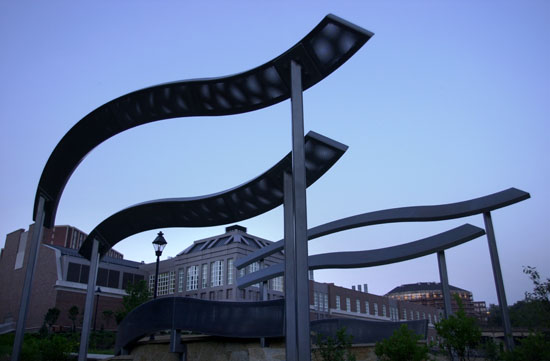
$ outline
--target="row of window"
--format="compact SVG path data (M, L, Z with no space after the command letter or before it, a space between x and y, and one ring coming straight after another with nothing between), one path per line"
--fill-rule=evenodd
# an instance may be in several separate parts
M98 286L114 288L119 288L119 283L121 271L99 267L97 275L96 284ZM67 281L87 284L90 266L86 265L70 262L69 261L67 272ZM128 283L134 283L144 279L143 275L125 272L122 272L122 289L125 289Z
M182 268L178 269L178 292L189 291L194 291L199 289L199 280L201 289L223 286L225 281L228 286L234 284L234 280L235 268L233 259L227 259L227 268L224 267L224 260L218 260L200 265L187 266L187 269ZM159 275L159 281L157 295L175 294L175 288L176 282L175 275L175 271L166 272ZM278 277L273 279L269 282L272 290L283 292L283 277ZM255 262L248 267L250 273L254 272L259 270L259 263ZM153 293L155 276L150 274L149 281L149 289ZM246 273L245 269L241 269L241 277ZM257 283L255 287L260 286Z
M388 314L386 305L382 303L382 311L381 316L389 318L394 321L399 321L399 313L397 307L389 307L389 316ZM422 311L422 318L420 318L420 312L416 310L416 319L414 311L410 310L410 316L409 320L429 319L429 323L432 323L432 315L428 313L428 318L426 318L426 313ZM364 313L370 315L370 307L369 301L365 301L363 311L361 311L361 302L357 298L355 306L356 312ZM314 305L316 310L328 311L328 304L324 309L319 307L317 299L321 294L317 295L316 291L314 294ZM340 296L336 294L336 310L343 310ZM345 311L351 312L351 301L349 297L346 297ZM373 316L379 316L379 307L377 303L373 303ZM403 307L403 320L407 320L407 310ZM437 324L437 315L433 314L433 322ZM328 302L328 294L327 297L327 304Z

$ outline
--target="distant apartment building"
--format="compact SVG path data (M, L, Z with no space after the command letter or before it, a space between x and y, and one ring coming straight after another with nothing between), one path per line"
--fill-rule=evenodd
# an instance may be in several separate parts
M440 283L432 282L417 282L419 283L407 284L396 287L386 294L387 297L397 300L401 300L433 307L440 309L444 309L444 303L442 291ZM455 313L458 309L458 305L455 298L457 296L460 298L466 314L472 317L476 317L477 313L475 311L472 292L450 285L452 309Z

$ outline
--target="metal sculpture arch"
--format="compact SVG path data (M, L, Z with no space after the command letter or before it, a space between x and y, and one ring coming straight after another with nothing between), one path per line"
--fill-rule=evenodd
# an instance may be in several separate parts
M32 237L29 267L26 272L13 352L13 359L18 361L21 349L30 292L43 226L50 228L54 225L58 204L67 181L82 159L94 148L107 139L130 128L158 120L190 116L204 116L238 114L264 108L290 98L292 110L292 194L296 236L299 240L305 231L306 223L305 201L306 173L303 119L302 92L322 80L345 62L371 38L372 33L333 15L327 15L315 28L293 47L273 60L254 69L238 74L219 78L191 80L159 85L124 95L94 110L74 125L57 145L48 160L40 178L34 203L33 218L38 226ZM92 290L96 275L93 269L97 268L99 240L102 240L102 252L110 243L97 231L90 252L83 250L84 254L90 253L91 265L79 357L84 360L87 347L91 307L93 303ZM294 355L286 354L291 359L309 359L309 345L304 342L296 345ZM309 323L293 332L292 338L300 338L295 332L301 332L301 338L309 337ZM302 270L297 277L307 282L307 275ZM150 203L132 209L141 209L154 206ZM225 218L219 212L216 217ZM164 201L156 205L171 203ZM259 215L263 209L257 209ZM287 178L287 171L282 177Z
M307 235L309 241L326 235L361 227L390 223L409 222L426 222L447 220L461 218L492 211L530 198L529 193L513 188L489 195L461 202L439 205L404 207L375 211L344 218L323 224L309 229ZM237 260L234 265L240 269L250 264L282 250L284 246L284 240L281 240Z
M267 107L287 99L291 99L292 139L292 152L276 165L254 180L224 192L202 197L159 200L139 204L123 210L108 218L93 230L80 252L91 260L79 356L79 360L86 360L95 284L99 259L113 244L128 236L151 228L177 226L194 227L225 224L259 215L279 205L284 204L285 240L239 263L240 267L285 247L285 295L284 310L280 303L239 306L228 304L206 304L196 300L177 299L156 300L145 305L134 314L136 318L148 309L171 301L173 311L166 311L152 329L169 326L161 322L172 319L171 329L184 325L175 325L176 307L195 307L217 315L223 319L231 319L231 306L251 310L258 309L257 317L265 321L265 310L275 306L274 316L284 314L287 359L306 361L310 358L310 339L307 240L338 231L373 224L407 221L428 221L461 217L482 212L484 216L500 303L506 309L490 211L529 198L528 193L511 189L498 196L494 195L452 206L414 207L368 213L340 220L307 230L306 188L324 174L340 157L347 147L315 133L310 133L304 138L302 92L325 78L350 58L372 37L372 33L333 15L328 15L308 34L292 48L269 62L239 74L218 78L190 80L158 85L126 94L97 108L75 124L59 142L48 159L37 188L33 212L38 231L33 232L18 321L12 356L14 361L19 359L31 287L43 226L50 228L54 225L57 208L64 188L74 170L87 154L105 140L128 129L151 122L178 117L239 114ZM464 226L420 241L383 250L375 250L350 255L343 253L310 257L312 267L353 267L386 263L437 251L444 288L447 281L443 250L482 235L484 230L470 225ZM121 329L121 345L135 340L137 333L130 317ZM262 280L280 272L272 268ZM476 213L470 208L479 202ZM240 286L251 279L243 278ZM485 201L493 205L480 206ZM272 323L279 331L282 326Z
M276 58L255 68L238 74L217 78L188 80L158 85L126 94L103 105L88 114L71 128L57 145L48 160L41 176L35 198L33 217L35 221L38 214L40 196L46 200L44 207L45 215L44 225L50 229L54 224L57 208L63 190L68 180L78 165L89 152L104 141L117 134L137 126L165 119L194 116L213 116L239 114L264 108L289 99L291 94L290 62L295 61L302 66L302 89L305 90L321 81L344 63L368 41L373 34L330 13L308 34L294 46Z
M232 223L257 216L269 211L283 204L283 174L291 171L291 165L292 154L290 153L271 168L259 176L243 184L225 191L200 197L163 199L151 201L129 207L112 215L100 223L88 236L83 243L79 251L86 259L91 259L94 238L98 240L100 257L107 253L115 244L124 239L135 234L152 229L172 227L206 227ZM336 163L348 148L347 146L314 132L310 131L305 137L306 179L308 187L316 181Z

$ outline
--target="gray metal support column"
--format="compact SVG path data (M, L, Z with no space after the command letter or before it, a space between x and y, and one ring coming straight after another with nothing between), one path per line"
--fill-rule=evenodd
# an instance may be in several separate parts
M94 238L91 256L89 275L84 311L83 323L81 337L78 361L86 361L88 348L90 330L93 312L94 294L99 260L98 245L98 240Z
M298 352L296 334L296 276L294 224L292 177L290 174L285 172L284 175L284 237L285 267L284 280L285 302L285 338L286 360L291 361L298 361Z
M259 284L260 299L262 301L267 301L268 299L268 281L264 281ZM263 259L262 258L259 262L259 268L261 269L265 268L265 260Z
M438 262L439 268L440 280L444 302L444 308L446 318L453 314L452 307L450 291L445 255L444 251L437 252Z
M291 102L292 124L292 169L294 216L294 226L296 253L296 287L297 333L298 361L310 361L310 343L309 291L308 268L307 210L306 205L306 178L304 136L303 101L302 75L301 66L296 61L291 61Z
M30 301L32 284L40 247L42 239L44 219L44 213L45 199L40 195L36 218L36 219L31 238L24 282L21 297L19 313L17 321L16 331L12 353L12 361L19 361L23 342L28 306Z
M260 301L267 301L268 299L268 281L264 281L260 283L259 287L260 297ZM260 344L262 348L263 348L267 347L267 343L265 337L261 337L263 338L260 338ZM265 261L266 260L262 259L259 262L259 268L261 269L265 268Z
M511 351L514 347L514 344L510 319L509 317L507 301L504 286L498 252L496 243L496 239L493 226L491 213L486 211L483 215L491 260L498 299L503 321L505 337L504 338L507 349Z

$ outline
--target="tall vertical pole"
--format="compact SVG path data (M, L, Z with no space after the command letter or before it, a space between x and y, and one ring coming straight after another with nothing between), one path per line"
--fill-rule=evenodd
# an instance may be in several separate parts
M159 260L160 256L157 251L156 270L155 274L154 293L153 298L156 299L157 297L158 286L159 268Z
M266 301L268 298L268 285L267 281L262 281L259 286L260 297L260 301ZM268 347L267 346L266 337L261 337L260 340L260 344L262 348ZM259 264L259 268L262 269L265 267L265 261L264 259L260 259Z
M24 282L21 297L19 313L17 321L16 331L12 353L12 361L19 361L22 347L28 307L31 295L31 290L34 274L39 253L39 249L42 241L42 237L44 220L44 214L45 198L39 195L39 201L37 211L36 220L32 233Z
M268 300L268 282L266 281L262 281L259 286L260 298L261 301L264 301ZM262 259L259 261L259 265L260 269L261 269L265 268L265 261L266 260Z
M87 357L89 338L93 312L94 294L99 260L98 245L98 240L94 238L92 248L89 274L85 304L83 322L80 345L78 359L78 361L86 361Z
M442 289L444 304L445 317L448 318L452 313L452 307L450 291L445 255L444 251L437 252L438 262L439 267L440 281Z
M285 263L284 285L285 299L285 338L286 360L291 361L298 361L298 352L296 334L296 275L294 221L293 200L292 175L286 172L284 174L284 241Z
M308 258L307 221L306 196L306 179L304 135L302 72L300 65L292 60L291 65L291 90L292 136L292 170L294 209L294 226L296 253L296 296L298 361L310 361L310 334L309 301Z
M491 213L486 211L483 215L491 260L498 299L503 321L505 337L504 338L507 349L511 351L514 347L514 344L510 319L509 317L508 308L502 275L498 252L496 243L496 239L493 226Z

